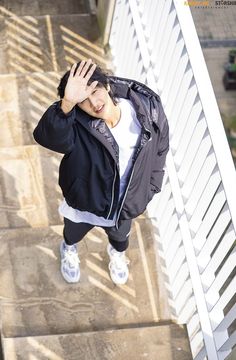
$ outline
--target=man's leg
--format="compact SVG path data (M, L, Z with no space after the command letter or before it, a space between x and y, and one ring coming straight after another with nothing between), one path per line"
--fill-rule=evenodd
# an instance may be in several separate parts
M77 243L82 240L87 233L95 226L90 224L84 223L77 223L73 222L66 218L64 218L64 228L63 233L66 245L72 245Z
M125 251L128 247L129 243L129 236L132 222L132 218L128 220L122 220L120 221L120 225L118 229L114 226L115 227L110 227L104 228L108 236L109 241L112 246L118 251L121 252Z
M90 224L82 223L75 223L64 217L64 228L63 232L64 236L64 242L63 240L60 247L61 259L61 271L62 275L67 282L71 283L75 283L79 281L80 277L79 257L78 256L76 244L83 239L83 238L94 226Z
M107 249L108 254L110 258L109 268L112 281L116 284L124 284L128 281L129 271L128 266L129 262L125 255L125 251L128 247L129 243L129 237L131 226L132 220L122 220L118 229L116 227L104 228L108 236L109 242Z

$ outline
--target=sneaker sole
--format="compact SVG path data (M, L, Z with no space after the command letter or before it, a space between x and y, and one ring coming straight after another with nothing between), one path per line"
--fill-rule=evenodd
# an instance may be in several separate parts
M67 276L63 271L63 266L61 263L61 269L60 267L61 273L61 274L64 280L68 283L78 283L80 279L80 271L77 278L73 280L70 279L72 278L67 277ZM60 254L62 260L63 255L62 246L63 243L61 241L60 250Z
M75 280L71 280L71 278L67 277L63 272L63 267L61 264L61 274L64 280L68 283L78 283L80 279L80 273L77 280L77 277Z
M109 265L108 267L110 275L110 277L112 281L115 285L125 285L127 283L128 279L128 278L122 281L116 281L113 277L111 272L109 268ZM111 257L109 249L110 249L110 244L108 244L107 247L107 252L109 256L109 257L111 261ZM109 264L110 266L110 263Z
M127 283L128 279L128 278L124 281L120 282L122 281L119 282L114 279L111 274L111 271L110 273L110 277L112 281L115 285L125 285Z

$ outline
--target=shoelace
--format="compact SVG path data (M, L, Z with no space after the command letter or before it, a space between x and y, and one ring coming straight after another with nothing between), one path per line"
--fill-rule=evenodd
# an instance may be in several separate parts
M115 267L119 270L121 270L125 268L130 262L130 261L124 254L114 253L113 252L112 257L109 266L110 269L110 266L115 265Z
M77 252L76 252L69 250L65 250L64 253L64 257L63 262L67 262L69 263L71 267L76 267L79 262L80 264L80 262Z

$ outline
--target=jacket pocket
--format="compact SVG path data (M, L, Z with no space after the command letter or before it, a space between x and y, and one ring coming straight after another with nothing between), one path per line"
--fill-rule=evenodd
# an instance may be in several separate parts
M68 193L65 197L68 204L74 208L83 211L87 211L101 216L105 216L109 208L110 195L109 186L110 182L110 178L103 181L104 182L94 181L92 184L90 181L83 178L76 178L69 189Z
M72 184L70 188L69 189L66 199L68 201L69 205L75 208L78 208L83 211L84 210L88 211L87 209L89 204L87 203L89 202L88 195L88 185L87 181L81 178L77 178Z
M151 182L150 180L152 190L156 193L161 191L162 185L164 174L165 173L164 170L155 170L157 171L153 171L151 177Z

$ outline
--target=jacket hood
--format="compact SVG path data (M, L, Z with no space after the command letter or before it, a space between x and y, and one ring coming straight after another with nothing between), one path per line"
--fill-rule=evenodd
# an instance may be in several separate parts
M165 122L165 115L161 103L159 95L157 94L147 86L135 80L112 76L109 76L109 83L111 87L114 97L118 97L130 99L136 106L137 112L144 118L142 119L147 119L150 124L154 123L158 127L161 132Z
M160 101L160 97L151 89L145 85L135 80L129 79L113 76L109 76L109 82L111 86L115 96L120 97L125 97L125 93L127 99L128 97L129 88L140 94L142 94L148 97L149 98L153 96L157 98L158 101Z

